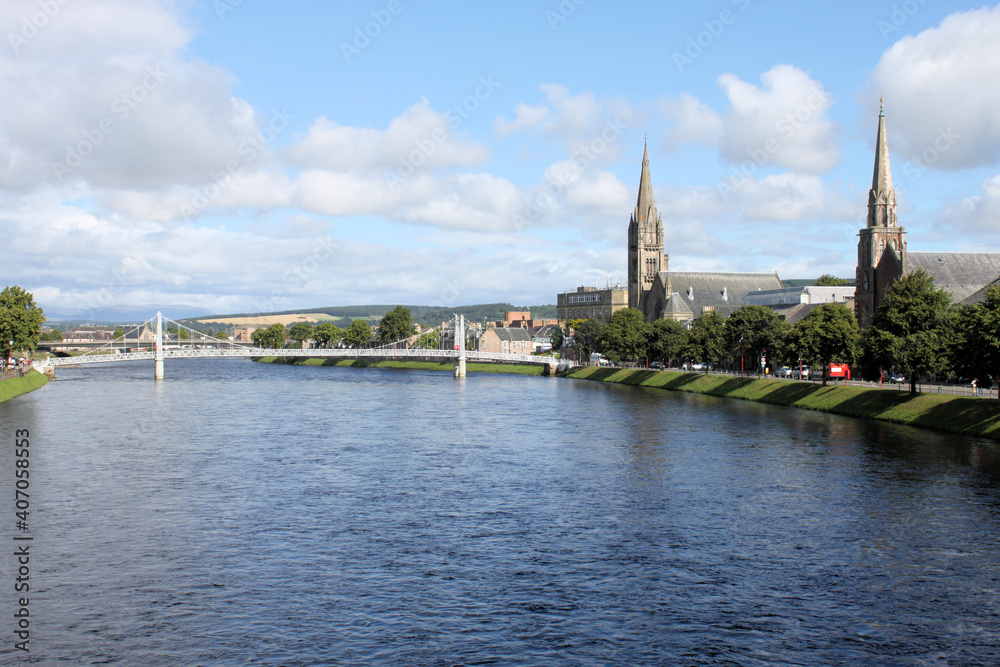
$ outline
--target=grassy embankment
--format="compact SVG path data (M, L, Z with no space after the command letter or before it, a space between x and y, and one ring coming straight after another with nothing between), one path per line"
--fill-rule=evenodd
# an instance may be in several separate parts
M383 360L375 361L364 359L346 359L257 357L252 359L256 362L296 365L363 367L451 371L455 365L451 362L438 362ZM467 372L485 372L530 375L543 375L546 367L542 364L534 365L522 365L491 363L479 363L467 362Z
M1000 439L1000 401L931 394L912 394L897 391L855 387L829 386L787 380L743 378L695 373L590 367L569 369L566 377L697 393L821 411L840 415L881 420L960 434Z
M48 378L44 375L36 371L32 370L26 375L22 377L13 378L0 382L0 402L6 401L39 388L48 382Z

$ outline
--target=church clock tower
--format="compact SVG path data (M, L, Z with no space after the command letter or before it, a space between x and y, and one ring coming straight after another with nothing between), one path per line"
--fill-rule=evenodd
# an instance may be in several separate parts
M649 170L648 150L644 145L644 151L637 203L630 220L628 234L628 306L646 312L646 298L659 272L667 270L667 258L663 252L663 232L662 219L655 206Z
M880 105L873 179L869 197L866 227L859 232L858 257L856 276L855 309L857 318L861 327L871 326L875 310L880 306L888 289L906 270L906 248L905 229L897 225L895 196L892 183L885 127L884 109Z

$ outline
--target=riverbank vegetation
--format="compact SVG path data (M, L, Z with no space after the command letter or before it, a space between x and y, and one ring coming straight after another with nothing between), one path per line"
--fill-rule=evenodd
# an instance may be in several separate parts
M6 401L44 386L49 381L46 376L36 371L32 370L23 376L0 381L0 402Z
M820 411L839 415L881 420L959 434L985 437L1000 440L1000 403L990 400L926 394L914 394L889 390L839 386L828 386L769 378L734 377L708 374L593 367L577 367L566 371L565 377L696 393Z
M823 370L825 380L830 363L850 364L855 377L877 380L883 373L896 372L906 376L913 393L920 377L938 381L949 379L968 383L975 378L979 387L990 388L1000 373L1000 288L991 285L976 304L952 304L950 292L935 287L932 277L920 270L897 279L874 314L873 325L861 331L852 310L840 302L817 305L793 325L783 321L773 309L761 306L742 306L725 319L714 311L701 314L688 327L668 319L647 323L638 309L617 310L606 325L593 319L568 321L573 331L573 347L578 363L587 364L593 351L603 354L609 361L662 363L665 367L693 363L757 373L783 365L791 367L802 365Z
M360 367L431 370L442 371L452 371L454 366L453 362L443 362L404 360L337 359L325 358L318 358L260 357L252 360L263 363L294 365ZM531 375L544 375L546 368L544 364L523 365L491 363L467 362L467 372L477 372Z

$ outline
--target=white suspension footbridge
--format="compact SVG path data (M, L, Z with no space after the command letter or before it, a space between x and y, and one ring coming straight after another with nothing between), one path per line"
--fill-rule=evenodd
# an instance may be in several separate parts
M431 331L440 333L449 329L453 334L454 349L440 349L429 347L418 347L420 341L433 341L435 337L425 334L416 339L412 337L374 347L360 348L266 348L241 344L208 336L158 314L106 345L81 355L70 357L54 357L35 362L37 370L54 372L54 367L151 360L155 362L154 375L156 379L164 379L164 360L175 358L247 358L270 357L363 359L380 360L396 359L453 361L455 377L465 377L468 362L485 362L519 364L546 365L550 374L554 374L558 366L569 363L554 357L498 352L490 352L465 349L466 330L464 316L459 315ZM114 351L116 345L121 345L131 331L136 333L155 321L156 330L154 350ZM175 325L179 334L183 329L197 336L197 345L182 347L168 347L164 345L163 322Z

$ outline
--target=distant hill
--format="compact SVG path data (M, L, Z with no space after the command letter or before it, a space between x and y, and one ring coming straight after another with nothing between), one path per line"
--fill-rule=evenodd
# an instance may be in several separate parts
M426 326L435 326L457 314L463 314L469 322L494 321L501 320L505 311L530 311L533 317L541 319L556 319L556 305L515 306L508 303L493 303L442 308L433 306L405 305L411 312L414 321ZM335 324L342 327L355 319L366 319L377 322L388 312L394 309L396 305L382 305L337 306L299 309L264 313L235 313L220 315L209 315L188 319L197 328L201 328L207 320L246 317L268 317L299 314L324 314L330 316Z

